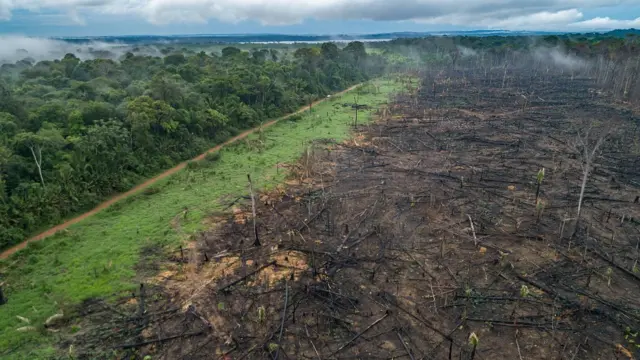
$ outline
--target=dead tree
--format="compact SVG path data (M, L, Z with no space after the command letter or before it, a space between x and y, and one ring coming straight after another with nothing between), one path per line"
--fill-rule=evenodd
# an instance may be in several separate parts
M577 208L576 221L573 236L577 232L581 217L584 194L589 175L592 169L594 160L597 156L598 152L605 140L608 134L604 131L594 135L594 129L592 125L584 132L584 136L580 130L577 135L576 149L581 155L582 180L581 185Z
M253 228L254 232L255 239L254 240L254 246L258 247L261 246L259 239L256 221L256 205L255 198L252 185L252 182L249 174L246 176L248 177L249 187L252 203Z

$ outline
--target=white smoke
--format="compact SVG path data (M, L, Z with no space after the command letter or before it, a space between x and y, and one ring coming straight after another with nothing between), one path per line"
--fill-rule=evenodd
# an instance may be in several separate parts
M462 57L470 57L478 55L477 51L476 51L473 49L458 45L457 47Z
M579 70L587 68L590 64L588 62L574 55L567 53L559 48L550 48L538 47L533 51L533 55L536 60L552 64L557 67L566 69L567 70Z

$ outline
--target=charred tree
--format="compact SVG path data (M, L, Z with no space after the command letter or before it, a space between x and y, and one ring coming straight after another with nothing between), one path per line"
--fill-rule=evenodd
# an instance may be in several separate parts
M600 136L593 136L593 128L589 127L582 136L581 132L577 134L577 150L581 152L582 161L581 165L582 169L582 179L577 208L575 228L573 234L574 236L578 230L581 218L585 190L591 170L593 166L593 162L599 150L607 137L607 134L603 132Z
M261 244L259 238L256 220L256 207L255 196L253 190L252 182L249 174L246 176L248 177L249 187L252 203L252 209L253 225L254 237L255 235L254 243L253 245L257 247L261 246Z

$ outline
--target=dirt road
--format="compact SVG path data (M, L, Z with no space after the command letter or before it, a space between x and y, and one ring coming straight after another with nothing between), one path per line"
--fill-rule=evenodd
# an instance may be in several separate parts
M29 239L6 250L0 254L0 259L5 259L14 253L26 247L29 242L38 241L53 235L59 231L63 230L97 213L113 204L149 187L159 181L185 168L189 161L185 161L170 169L152 178L124 193L117 195L102 203L93 209L85 213L47 230ZM230 139L225 142L210 149L190 161L196 161L203 160L208 153L219 151L222 147L244 138L257 131L260 127L257 127L246 131ZM304 106L295 112L274 120L272 120L262 125L263 128L269 127L280 121L301 113L307 110L308 106ZM362 84L358 84L331 96L338 96L354 89ZM326 98L316 101L311 105L314 106L328 100Z

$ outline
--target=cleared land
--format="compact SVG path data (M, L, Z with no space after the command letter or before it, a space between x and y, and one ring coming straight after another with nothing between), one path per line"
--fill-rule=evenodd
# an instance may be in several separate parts
M533 76L527 71L504 73L500 67L495 73L442 71L425 74L421 91L398 98L394 104L378 111L379 123L361 127L351 140L317 142L291 170L286 186L271 189L259 195L257 218L261 246L254 246L251 206L244 202L231 212L209 216L211 230L200 233L190 247L177 253L154 280L129 297L120 297L115 307L106 308L102 299L85 303L85 332L74 340L78 350L86 354L115 346L121 356L150 354L155 359L252 359L277 358L342 359L492 359L629 359L637 356L635 341L640 324L640 282L637 270L640 217L640 165L637 152L639 118L594 89L592 79L554 74ZM595 152L585 191L579 224L575 220L582 180L584 144L590 149L602 138L601 151ZM238 175L238 187L246 186L244 169ZM469 343L471 333L480 340L476 348Z
M226 207L229 202L247 193L246 174L251 173L257 188L271 188L283 179L285 172L276 165L294 161L311 140L322 138L344 139L353 121L355 111L352 106L356 93L360 104L374 108L388 99L389 93L397 90L400 84L392 80L378 80L356 92L349 93L313 107L313 112L290 118L222 149L219 156L209 156L204 160L187 164L186 169L159 181L151 187L112 205L103 211L43 241L31 243L23 250L0 263L0 270L9 302L0 308L0 358L45 358L61 353L53 344L67 338L69 331L77 333L84 330L73 322L65 324L61 333L45 330L43 326L46 319L62 310L66 314L74 312L77 304L89 298L103 298L133 290L136 276L141 278L156 273L159 269L154 263L155 259L165 256L165 249L177 250L181 241L186 240L196 230L208 228L207 219L213 211ZM369 119L370 110L360 109L361 120ZM21 326L36 326L36 331L17 331ZM21 321L17 316L29 319L31 324Z

